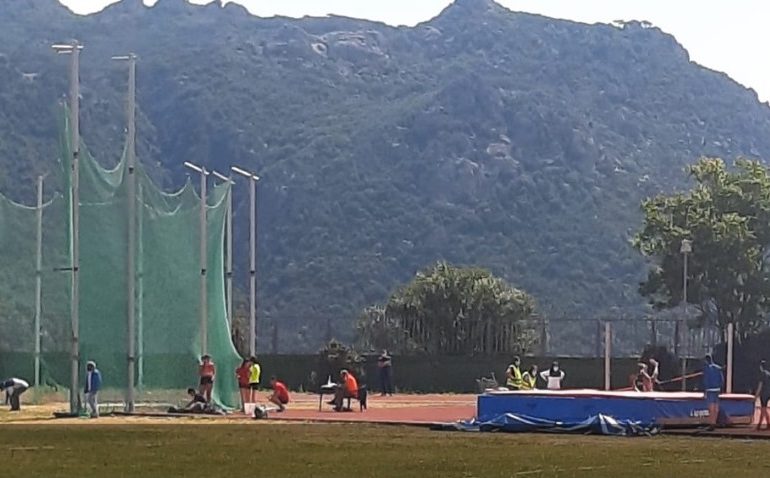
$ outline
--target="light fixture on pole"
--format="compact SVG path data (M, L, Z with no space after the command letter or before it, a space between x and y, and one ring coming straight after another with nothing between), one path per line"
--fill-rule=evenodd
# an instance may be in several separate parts
M231 328L230 332L232 335L233 317L233 291L232 287L233 281L233 261L232 257L233 245L233 240L232 235L233 231L232 220L233 212L232 189L228 192L227 201L227 207L225 219L226 225L226 233L225 252L226 256L225 271L226 284L227 304L227 318ZM212 175L231 185L235 183L231 178L216 171L211 171Z
M134 401L136 346L136 225L136 154L135 143L136 139L135 118L136 94L136 64L137 56L132 53L125 56L113 56L112 61L128 61L129 70L127 104L127 141L126 148L127 176L126 180L127 190L127 288L127 371L126 412L134 412Z
M55 44L51 47L59 54L70 54L70 60L69 125L70 129L71 155L70 219L71 223L71 264L69 269L71 273L71 294L70 303L71 325L71 365L70 402L70 414L76 414L80 411L79 388L79 362L80 358L79 341L79 268L80 264L79 255L79 156L80 143L79 120L79 56L83 46L74 40L68 44Z
M687 295L688 285L688 257L692 250L692 241L688 239L683 239L681 242L680 252L683 256L683 316L681 320L681 334L685 334L687 329L686 325L688 306L688 299ZM686 354L682 350L681 357L682 391L686 391L686 383L687 363ZM681 348L684 349L684 341L683 339Z
M200 238L200 301L201 355L208 354L208 343L207 278L207 215L206 211L207 191L207 181L206 176L210 173L206 169L189 162L185 162L184 166L200 174L200 226L199 230Z
M256 184L261 178L257 175L249 172L237 167L231 167L232 171L248 179L250 183L250 264L249 272L250 278L249 341L249 355L253 357L256 353L257 323L257 303L256 291L257 283L256 254L257 215L256 202Z

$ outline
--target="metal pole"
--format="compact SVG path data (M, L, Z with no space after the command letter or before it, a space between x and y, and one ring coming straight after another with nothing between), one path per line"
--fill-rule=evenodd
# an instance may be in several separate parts
M127 376L126 409L129 413L134 411L135 358L136 298L136 270L135 266L136 230L136 158L135 141L136 137L135 124L135 107L136 57L133 53L128 56L129 66L129 76L127 114L128 133L127 142L127 170L128 174L127 183L128 244L127 257Z
M43 176L38 176L37 181L37 202L36 217L37 221L36 228L36 276L35 299L34 334L35 339L34 372L34 383L36 387L40 385L41 349L41 309L42 287L42 229L43 207Z
M250 303L249 326L249 350L250 356L256 355L256 341L257 337L256 320L256 248L256 179L252 176L250 179L250 268L249 272L250 276Z
M74 414L79 412L80 405L79 394L79 258L79 142L79 63L80 46L77 41L73 41L70 47L71 60L70 67L70 92L69 96L72 157L71 200L71 260L71 330L71 373L70 396L70 412Z
M611 343L612 339L611 328L611 322L607 321L605 324L604 337L605 335L604 360L604 386L605 390L611 390Z
M683 290L684 312L684 316L681 320L682 324L680 328L683 335L687 333L686 321L687 317L687 308L688 304L687 295L688 267L688 252L684 252L683 279ZM681 362L682 391L686 391L686 385L687 363L686 354L684 350L684 336L681 341L682 346Z
M732 393L733 379L733 356L734 334L734 323L730 322L727 327L727 361L726 368L727 366L726 381L726 393Z
M200 186L201 190L200 203L200 266L201 270L200 283L200 314L201 354L208 354L207 307L207 279L206 275L207 271L207 213L206 209L207 205L207 172L204 167L200 174Z
M227 303L227 315L230 326L231 335L234 322L233 313L233 237L233 209L232 184L228 192L226 218L226 231L227 239L225 244L227 257L226 268L226 281Z
M137 385L140 392L143 390L144 376L144 351L143 310L143 210L143 188L140 182L137 187L138 193L137 226L137 253L138 257L137 266L137 291L136 295L137 309L137 336L136 340L137 362Z

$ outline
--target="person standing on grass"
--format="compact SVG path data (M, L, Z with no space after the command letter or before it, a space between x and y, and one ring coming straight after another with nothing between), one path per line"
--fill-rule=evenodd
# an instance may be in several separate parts
M537 365L531 365L529 369L522 374L522 390L537 390L537 383L538 369Z
M87 408L90 408L90 413L92 418L99 418L98 398L98 394L102 386L102 377L100 371L97 369L94 361L88 361L86 368L87 372L84 390Z
M709 424L708 429L712 431L716 427L719 413L719 397L724 381L722 368L714 362L712 356L709 354L705 356L705 365L703 371L703 379L704 397L708 406L709 414Z
M520 367L520 359L518 356L514 356L512 363L508 367L506 371L506 387L509 390L520 390L522 387L522 375Z
M378 359L378 364L381 386L381 396L390 395L392 396L393 392L392 377L392 357L389 355L387 350L384 350Z
M549 369L541 372L541 378L548 383L546 387L549 390L561 390L561 384L565 376L564 371L560 369L559 363L558 361L554 361Z
M245 412L245 404L249 402L250 397L249 380L250 369L251 363L249 359L243 359L241 365L236 369L235 373L237 380L243 409Z
M252 356L249 360L250 362L249 375L250 403L257 403L257 393L259 389L260 382L261 376L261 366L257 361L256 357Z
M20 411L20 396L29 388L29 384L25 380L17 378L11 378L3 382L2 386L5 390L6 394L6 404L10 404L10 411Z
M199 366L200 385L199 390L200 394L205 396L207 402L211 402L216 371L214 363L210 355L206 354L201 357L201 362Z
M770 417L768 413L767 407L770 400L770 370L767 369L765 360L761 360L759 368L759 374L755 397L759 399L760 405L760 415L756 430L759 431L764 420L766 430L770 428Z
M288 389L285 384L277 380L276 376L272 376L270 382L271 386L273 390L273 394L268 397L268 401L278 406L279 407L278 411L282 413L286 409L285 405L289 403L289 398L290 400Z

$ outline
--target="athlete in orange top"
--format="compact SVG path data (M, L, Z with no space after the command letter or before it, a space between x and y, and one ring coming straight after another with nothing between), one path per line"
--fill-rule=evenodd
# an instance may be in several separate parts
M205 396L207 402L211 402L214 380L216 372L214 363L211 359L210 355L206 354L201 357L201 363L199 366L200 386L199 390L201 394Z

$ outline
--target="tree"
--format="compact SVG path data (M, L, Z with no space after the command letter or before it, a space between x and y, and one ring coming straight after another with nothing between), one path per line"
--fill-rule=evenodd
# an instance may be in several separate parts
M483 353L522 353L534 343L536 334L529 319L533 318L535 307L534 300L526 293L511 286L484 269L474 268L460 268L441 262L415 276L410 283L395 292L384 307L371 307L366 309L358 324L359 339L362 347L381 349L386 348L400 352L422 351L432 353L470 354Z
M674 308L683 302L683 256L680 252L681 240L690 240L693 248L688 258L687 302L695 307L702 322L716 325L722 329L729 323L734 323L739 341L756 332L767 312L770 286L767 263L768 246L770 242L770 174L759 162L746 160L736 160L734 171L728 171L722 159L704 158L688 168L688 173L697 183L689 192L670 195L659 195L643 202L644 223L633 241L634 247L654 262L646 280L640 286L640 291L656 309Z

